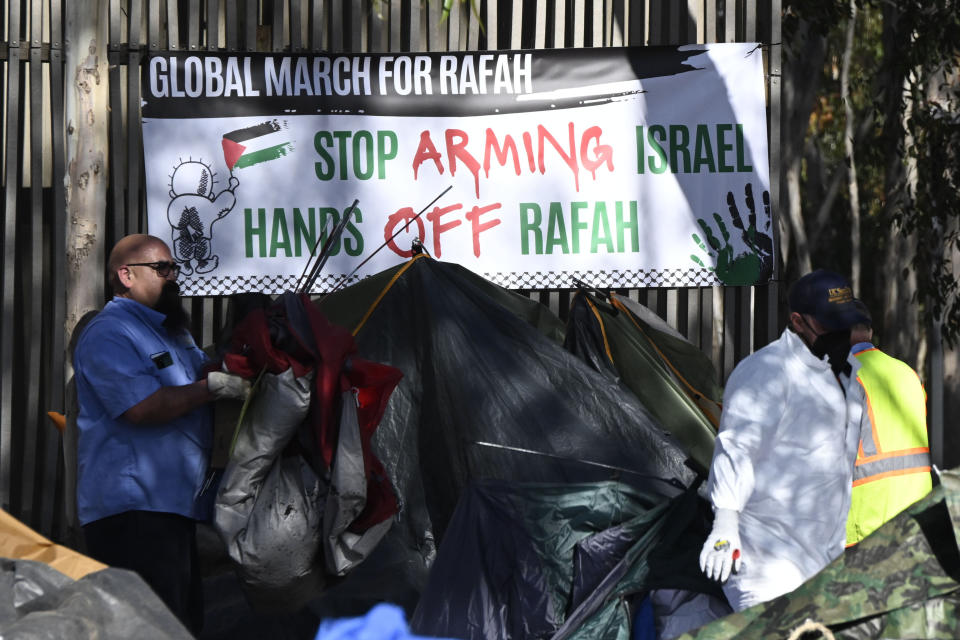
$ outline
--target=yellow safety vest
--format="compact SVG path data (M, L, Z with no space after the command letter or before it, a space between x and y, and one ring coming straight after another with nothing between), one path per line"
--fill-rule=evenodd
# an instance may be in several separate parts
M857 378L866 393L865 411L867 420L862 420L860 444L854 469L851 507L847 523L847 546L855 544L907 507L932 490L931 465L926 418L926 399L922 384L914 370L907 364L872 348L854 354L861 364Z

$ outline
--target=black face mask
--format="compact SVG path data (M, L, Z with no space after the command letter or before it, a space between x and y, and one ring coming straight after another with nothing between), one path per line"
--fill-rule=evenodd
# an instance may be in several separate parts
M170 333L178 333L186 331L188 329L190 322L189 314L184 310L180 297L180 289L177 282L172 280L164 283L160 296L154 308L157 311L166 315L166 317L162 324Z
M850 350L850 329L845 329L826 333L819 335L810 347L811 352L819 358L826 356L836 376L848 368L847 358Z

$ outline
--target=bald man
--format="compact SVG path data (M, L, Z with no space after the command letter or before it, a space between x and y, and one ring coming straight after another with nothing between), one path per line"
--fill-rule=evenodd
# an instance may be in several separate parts
M212 438L211 400L223 397L243 397L250 386L241 378L218 372L202 376L207 359L189 334L177 283L179 268L166 244L157 237L138 234L125 237L112 249L108 261L108 278L114 297L81 333L73 357L78 400L78 514L90 555L108 565L136 570L190 630L197 634L202 626L203 614L195 535L196 501L205 481Z

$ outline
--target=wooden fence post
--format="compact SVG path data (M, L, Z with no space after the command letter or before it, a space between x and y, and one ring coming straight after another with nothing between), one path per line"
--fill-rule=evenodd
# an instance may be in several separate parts
M65 122L67 171L64 177L67 228L65 344L72 345L71 336L78 323L85 315L100 308L104 299L104 247L106 231L106 199L108 180L108 66L107 50L108 28L108 0L94 0L90 2L66 2L65 38L66 60ZM69 530L76 525L75 479L76 473L76 396L71 391L72 355L68 346L65 370L67 425L64 438L66 520Z

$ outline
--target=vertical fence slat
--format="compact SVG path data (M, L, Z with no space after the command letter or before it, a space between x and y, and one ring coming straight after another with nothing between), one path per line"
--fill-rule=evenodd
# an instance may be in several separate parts
M451 5L449 14L445 22L447 34L447 48L451 51L458 51L462 49L460 28L462 3L455 0Z
M481 31L480 26L480 22L477 15L473 12L473 5L471 4L470 9L464 12L466 20L468 20L467 49L473 51L481 50L480 41L480 37Z
M578 48L583 47L585 42L585 0L574 0L573 5L573 9L574 15L572 16L573 30L573 47Z
M727 0L724 4L724 37L723 42L736 42L736 32L737 4L736 0Z
M543 49L546 45L547 4L547 0L536 0L535 26L534 29L534 47L538 49Z
M769 108L768 112L770 151L770 158L780 159L782 68L781 22L779 18L781 14L781 0L770 0L770 23L768 64L769 92ZM767 304L765 308L768 340L772 340L780 328L778 315L781 286L781 273L778 255L773 265L773 279L769 287ZM779 161L775 160L772 164L770 174L770 194L772 221L771 229L774 247L780 249L779 231L776 216L783 212L781 197L781 174L779 168Z
M705 30L704 43L711 43L716 42L717 36L717 0L706 0L705 9Z
M511 27L509 49L518 49L522 48L523 26L523 7L522 3L514 3L512 6L510 21Z
M303 22L304 8L309 0L290 0L289 17L290 34L289 39L291 51L303 51Z
M167 45L170 50L177 50L181 48L181 37L179 23L178 0L166 0L166 9Z
M384 13L384 8L390 9L386 3L371 1L365 11L369 14L369 19L365 21L368 27L367 43L363 51L370 52L381 52L386 51L388 47L389 31L388 13Z
M149 50L154 51L161 49L160 18L160 0L145 0L148 5L147 43Z
M609 40L611 46L617 47L624 46L626 41L625 37L626 23L626 8L627 0L613 0L610 4L609 21L611 34Z
M108 72L109 78L109 103L112 115L109 126L111 146L114 157L112 161L114 167L126 167L124 149L122 119L116 116L123 113L121 86L122 68L119 50L121 39L123 13L120 12L121 0L110 0L109 23L110 43L108 43L108 52L111 64ZM125 234L125 216L121 215L124 210L124 192L127 175L122 170L112 172L110 183L113 212L111 224L112 234L106 238L106 244L109 246Z
M223 332L224 298L223 296L213 298L212 303L213 315L215 320L213 324L213 331L212 340L213 344L220 344L224 337Z
M440 21L441 14L436 5L432 5L428 3L425 8L426 12L427 36L427 44L429 52L438 52L447 51L447 40L443 24Z
M685 325L681 332L686 338L696 346L700 347L699 331L700 319L700 289L694 288L688 288L684 297L686 317Z
M688 14L693 25L692 32L689 32L685 42L702 43L706 42L705 37L704 12L704 7L703 0L687 0Z
M723 305L723 312L722 317L723 333L719 341L722 347L723 367L723 379L726 380L736 363L736 342L738 335L736 329L736 316L738 308L736 287L722 287Z
M629 15L628 44L631 46L642 46L645 41L646 19L645 21L647 0L631 0L629 6Z
M271 51L278 52L283 50L284 42L284 10L285 0L273 0L272 4L271 27Z
M200 47L200 0L189 0L188 14L187 35L186 40L189 51L197 51Z
M667 44L675 45L681 43L681 21L685 24L685 6L678 2L666 3L666 9L668 13L668 40Z
M554 29L552 46L556 48L560 48L566 45L567 20L566 11L566 4L565 0L554 0Z
M309 17L308 40L307 47L314 51L321 50L325 47L325 41L323 37L324 13L324 5L322 0L305 0L309 5Z
M498 32L498 21L497 0L486 0L485 26L487 33L487 49L499 49Z
M679 308L678 289L666 289L666 295L662 297L664 298L665 311L664 316L667 322L673 327L679 329L679 324L678 320Z
M123 15L121 12L121 5L120 0L110 0L109 11L109 24L108 28L110 40L108 44L108 49L114 49L121 43L121 28ZM50 5L57 7L56 10L59 10L59 3L54 0Z
M738 287L738 310L735 319L737 330L735 362L739 362L753 351L753 326L755 315L753 287Z
M244 35L243 42L244 50L248 52L252 52L257 50L257 34L259 23L258 16L259 0L245 0L244 5Z
M51 346L48 363L50 369L51 409L64 413L66 409L64 395L66 366L64 325L65 321L66 223L65 203L60 186L59 176L65 175L65 153L62 127L63 119L63 90L62 21L61 4L53 1L50 6L50 66L51 135L52 157L53 227L51 252L52 278L52 298L51 307L52 327ZM63 491L58 491L53 501L54 510L49 529L43 529L42 533L52 535L59 532L62 540L66 532L61 523L66 523L63 511ZM61 445L51 455L56 473L55 487L61 490L63 474Z
M126 232L130 233L140 231L140 199L139 195L140 181L140 135L136 128L131 128L139 119L139 66L142 55L139 49L141 41L141 22L143 15L143 0L130 0L129 5L130 18L129 25L129 40L130 46L127 65L127 107L125 112L127 137L127 155L128 161L123 169L127 174L127 204L125 209L127 220ZM149 42L149 25L147 42ZM121 114L114 114L119 118Z
M329 47L332 52L342 52L344 46L343 29L336 25L342 25L344 20L343 9L343 4L344 0L330 0L330 21L331 27L329 31Z
M668 295L669 289L657 289L656 292L657 296L655 310L658 315L663 319L666 320L668 316Z
M238 5L239 0L224 0L225 46L228 51L235 51L238 49L239 35L239 18L238 13L240 8Z
M605 0L592 0L592 35L590 44L593 46L604 46L610 44L604 40L604 25L605 13L604 8L605 4Z
M211 51L215 51L219 48L220 14L220 0L207 0L206 5L206 19L205 42L207 50Z
M12 454L14 355L15 282L14 277L17 257L16 222L20 159L19 144L20 72L20 2L12 2L8 8L9 44L7 63L7 111L5 149L5 185L4 211L3 302L3 315L0 319L0 360L2 367L0 386L0 507L10 511L11 507L13 473L11 469Z
M649 45L659 45L663 44L664 35L663 32L663 4L664 0L649 0L648 5L648 9L647 28L648 36L645 42Z
M402 32L402 7L400 2L391 2L388 4L389 18L389 38L387 47L390 52L398 52L403 51Z
M43 469L39 463L43 440L38 428L40 389L44 387L42 360L44 271L44 222L42 179L43 144L42 137L42 98L43 92L41 54L42 18L42 4L35 0L30 5L29 53L27 71L29 86L29 163L25 168L29 173L29 222L27 226L29 237L23 243L28 249L28 260L24 266L23 308L24 334L20 342L26 353L23 375L18 376L18 382L25 388L19 396L26 399L22 420L22 447L19 453L23 466L21 477L21 518L29 525L36 528L39 523L35 492Z

